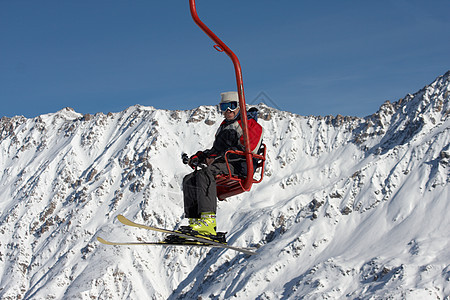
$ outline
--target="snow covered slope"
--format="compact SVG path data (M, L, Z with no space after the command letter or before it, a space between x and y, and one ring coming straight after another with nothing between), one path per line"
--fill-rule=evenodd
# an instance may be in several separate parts
M166 111L137 105L119 113L81 115L68 108L32 119L21 117L1 118L0 126L0 299L310 299L450 299L450 196L449 192L450 130L449 106L450 76L449 72L420 91L395 103L385 102L377 113L365 118L337 117L304 117L260 105L260 122L265 129L265 142L268 147L268 158L264 181L249 192L219 203L217 229L228 232L229 243L239 246L257 246L258 255L250 257L230 250L175 247L115 247L98 244L97 235L115 241L153 241L163 238L160 234L123 226L115 218L119 213L139 222L172 228L184 224L180 181L190 170L180 161L181 152L191 153L211 147L211 139L222 118L216 107L203 107L190 111Z

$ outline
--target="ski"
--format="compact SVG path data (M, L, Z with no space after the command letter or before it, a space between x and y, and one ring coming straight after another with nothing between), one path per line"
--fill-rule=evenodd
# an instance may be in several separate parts
M217 246L210 244L191 241L187 241L184 243L173 243L161 241L162 242L114 242L106 240L100 237L97 237L97 240L101 243L107 245L131 246L138 245L147 245L145 246L151 245L172 246L189 246L210 247L217 247Z
M125 225L154 231L166 234L170 234L202 243L204 243L215 247L228 249L233 250L244 253L250 255L256 255L257 253L252 249L239 247L231 246L227 244L221 243L200 235L191 235L183 233L179 231L155 227L136 223L128 219L122 215L118 215L117 218L121 223ZM178 243L174 245L181 245ZM194 244L189 246L195 246Z

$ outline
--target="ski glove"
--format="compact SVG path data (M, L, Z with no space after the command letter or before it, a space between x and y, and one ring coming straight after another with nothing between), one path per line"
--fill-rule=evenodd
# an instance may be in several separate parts
M197 153L192 156L191 157L189 160L188 165L194 169L200 165L200 164L204 164L206 161L207 156L204 152L200 151L197 152Z

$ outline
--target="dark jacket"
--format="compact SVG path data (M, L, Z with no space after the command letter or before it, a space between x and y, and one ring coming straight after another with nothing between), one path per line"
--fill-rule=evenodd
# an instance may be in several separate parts
M226 151L231 150L242 150L243 152L244 148L240 142L240 139L242 135L242 129L238 121L238 117L234 120L224 120L221 124L216 133L214 142L212 148L203 152L210 158L218 158L224 155Z
M212 148L203 152L210 158L214 158L219 162L224 160L223 155L229 150L236 150L245 151L243 143L243 132L240 120L240 114L233 120L224 120L219 127L216 133L214 142ZM258 150L262 141L262 128L257 122L257 111L252 110L248 112L250 132L250 140L254 139L253 146ZM233 167L235 175L245 176L247 172L246 158L241 155L230 154L228 156L228 160Z

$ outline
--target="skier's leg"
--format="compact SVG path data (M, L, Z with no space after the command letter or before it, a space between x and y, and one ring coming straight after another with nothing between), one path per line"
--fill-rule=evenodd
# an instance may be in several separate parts
M218 174L225 174L229 171L225 163L219 162L211 165L206 168L198 170L184 177L183 184L183 188L185 211L185 217L189 218L189 226L194 230L202 234L214 235L216 234L215 229L216 223L215 216L217 208L217 198L216 183L215 179Z
M190 218L200 218L200 213L198 210L198 201L197 203L198 188L196 182L196 171L185 176L183 180L183 191L184 205L185 217Z
M196 196L197 196L196 200L198 207L198 211L200 215L203 212L216 213L217 206L216 195L216 187L215 178L209 167L201 170L197 172L196 176L197 192Z

